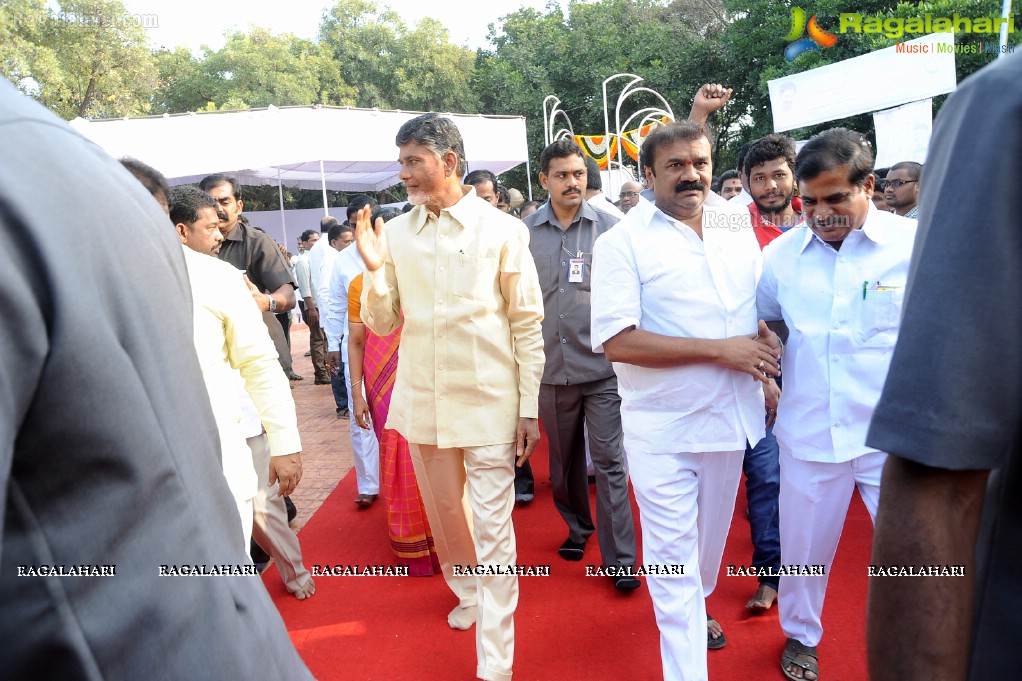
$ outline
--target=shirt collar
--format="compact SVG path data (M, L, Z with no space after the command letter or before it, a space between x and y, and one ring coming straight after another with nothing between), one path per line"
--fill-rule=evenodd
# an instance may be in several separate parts
M879 212L870 200L866 219L863 225L860 229L866 238L867 238L882 246L886 241L886 228L882 220L879 216ZM819 241L822 245L826 243L815 234L803 216L803 224L805 228L805 233L800 251L801 254L814 240Z
M241 222L240 216L235 226L224 238L225 241L243 241L244 239L245 223Z
M471 200L478 198L476 194L474 186L468 185L462 185L463 195L456 204L441 210L441 214L446 209L454 219L461 224L465 224L472 218L475 211L475 201ZM423 205L415 206L413 220L416 235L420 232L426 224L430 214L429 209Z
M549 198L536 212L538 216L535 223L537 225L548 224L556 229L560 230ZM577 212L572 222L567 228L584 218L592 222L598 222L599 216L596 211L587 200L583 199Z

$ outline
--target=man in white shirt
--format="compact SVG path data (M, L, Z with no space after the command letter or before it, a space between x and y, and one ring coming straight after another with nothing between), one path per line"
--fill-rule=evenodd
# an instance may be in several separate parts
M353 391L357 390L364 395L364 385L352 385L348 355L348 287L354 278L365 271L365 265L357 248L348 248L354 241L353 221L358 210L365 206L376 207L376 202L366 195L353 202L348 207L349 222L345 229L344 237L352 240L342 243L340 235L336 242L339 248L336 255L324 265L321 275L320 290L321 298L326 301L326 312L323 323L331 350L328 354L328 364L332 370L343 374L348 403L353 405ZM374 430L360 428L355 419L355 413L352 409L349 413L349 435L353 451L358 493L354 500L355 504L363 508L371 506L377 499L380 491L379 444Z
M592 345L611 360L618 375L626 456L641 515L644 563L669 572L646 577L660 631L664 681L706 680L707 620L704 599L714 588L733 511L747 442L757 442L764 436L764 384L769 385L772 410L781 344L756 318L755 289L762 258L746 210L732 206L709 191L712 177L711 146L702 125L687 121L657 129L645 140L640 157L653 183L655 203L639 202L617 226L596 240L592 273Z
M320 233L310 229L302 233L298 238L299 254L292 260L294 277L298 285L298 303L303 317L309 326L310 340L310 353L315 375L315 385L331 384L326 364L326 338L321 326L314 282L312 274L310 253L320 239Z
M868 427L883 386L897 336L916 222L876 210L871 201L874 188L873 157L860 134L838 127L813 137L800 152L793 171L801 193L807 229L790 229L764 249L764 269L757 292L758 313L766 320L784 320L790 332L784 362L784 388L774 432L780 448L780 532L782 565L822 566L822 574L785 574L780 581L778 601L780 624L787 639L781 667L789 679L818 679L817 646L823 635L821 617L829 574L853 490L857 487L872 519L876 513L882 468L887 455L864 444Z

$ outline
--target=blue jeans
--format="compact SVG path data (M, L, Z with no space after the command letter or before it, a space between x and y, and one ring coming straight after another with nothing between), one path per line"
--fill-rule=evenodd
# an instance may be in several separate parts
M765 437L754 447L747 447L743 467L746 477L746 491L753 552L752 565L757 568L772 568L776 572L781 563L779 531L779 485L780 481L779 448L771 427L767 429ZM778 589L778 577L759 576L759 583Z

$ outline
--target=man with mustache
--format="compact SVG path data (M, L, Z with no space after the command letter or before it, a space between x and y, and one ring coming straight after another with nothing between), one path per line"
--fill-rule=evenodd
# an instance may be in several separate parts
M619 218L604 209L605 201L591 203L583 198L589 170L581 148L571 139L561 139L547 146L541 154L539 180L550 196L548 203L523 220L530 230L530 249L536 264L544 301L543 333L546 362L540 389L539 411L550 440L550 470L554 503L568 527L568 536L558 551L563 560L581 561L587 541L595 530L590 509L583 422L588 423L588 439L596 477L598 538L603 562L617 590L630 591L641 585L632 573L636 557L636 544L622 445L620 401L614 369L602 353L593 353L590 338L591 313L590 300L593 246L597 238L617 224Z
M721 197L727 200L739 195L743 190L743 186L737 170L733 169L729 169L722 174L720 178L720 188L719 193Z
M876 514L882 470L887 454L866 445L866 431L879 398L898 334L901 308L917 222L876 210L871 201L874 185L872 154L861 134L837 127L813 137L799 153L794 167L809 229L789 230L765 248L763 271L756 295L759 315L768 321L783 319L790 333L783 367L786 387L780 401L775 433L779 447L780 479L779 518L782 565L822 566L822 574L784 574L778 589L779 621L787 639L780 667L789 679L819 679L816 647L823 636L821 617L829 574L853 490L857 488L872 518Z
M274 315L290 311L296 304L295 292L297 285L271 237L249 225L242 215L244 204L240 185L235 178L219 174L203 177L198 186L216 201L221 215L220 230L224 239L218 257L246 273L247 278L259 289L252 295L258 304L278 354L278 359L284 372L291 381L303 380L293 369L292 359L282 327Z
M756 317L755 292L762 257L745 207L731 204L709 191L712 176L711 145L704 126L688 121L660 127L645 139L640 160L654 186L655 202L640 202L614 228L599 238L594 249L592 280L592 342L594 351L603 351L614 364L620 387L624 446L642 520L643 564L670 572L646 577L660 633L664 681L706 680L709 630L704 598L714 590L733 511L747 442L758 442L764 435L765 406L773 410L781 343Z

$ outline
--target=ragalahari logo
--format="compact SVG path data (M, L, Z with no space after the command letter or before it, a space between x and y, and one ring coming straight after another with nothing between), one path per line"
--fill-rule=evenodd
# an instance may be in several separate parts
M811 50L820 51L820 48L831 48L837 41L837 37L821 28L818 24L814 14L806 24L806 13L803 9L796 7L791 7L791 29L785 40L791 42L784 51L786 61L791 62L804 52ZM801 37L806 30L808 30L808 37Z

